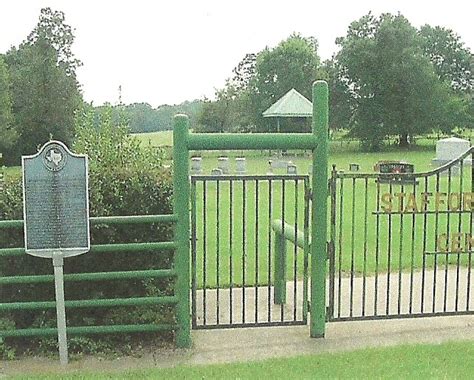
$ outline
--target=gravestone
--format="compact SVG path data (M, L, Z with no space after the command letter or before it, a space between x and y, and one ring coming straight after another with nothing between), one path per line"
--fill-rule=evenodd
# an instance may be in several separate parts
M218 168L215 168L211 170L211 175L218 176L223 175L223 173L222 169Z
M68 360L66 329L66 321L64 299L63 268L64 258L85 253L90 251L88 183L88 165L86 156L72 154L62 142L56 141L50 141L42 147L38 153L34 155L22 157L25 252L35 257L52 258L54 269L58 334L59 350L61 364L67 364Z
M387 160L383 160L376 163L374 167L374 171L377 171L382 174L394 174L394 176L388 177L381 177L376 180L380 183L403 184L417 184L414 176L395 176L398 174L414 174L414 165L403 161Z
M228 174L229 172L229 161L228 157L224 156L220 156L222 157L218 157L218 168L221 169L223 174Z
M239 174L245 174L246 172L246 158L244 157L237 157L236 159L235 157L236 169L236 173Z
M350 163L349 166L349 170L352 171L356 172L360 170L360 165L356 163Z
M202 158L200 157L192 157L191 160L191 172L194 174L200 174L202 171Z
M432 166L438 167L444 165L452 160L457 158L467 151L470 147L470 141L454 137L442 139L437 142L436 147L436 157L432 161ZM460 169L459 165L454 165L451 170L451 174L458 175ZM464 165L472 165L472 161L470 157L467 157L464 161ZM442 173L447 174L447 171Z
M290 161L289 160L287 167L287 174L296 175L297 173L297 166Z

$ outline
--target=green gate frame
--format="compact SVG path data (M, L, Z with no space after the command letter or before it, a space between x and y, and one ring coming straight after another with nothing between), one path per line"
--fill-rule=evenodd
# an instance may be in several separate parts
M327 234L328 162L328 84L324 81L316 81L312 86L313 104L312 133L296 133L292 134L270 133L242 134L189 134L189 121L186 115L176 115L174 119L173 144L173 155L174 213L177 218L175 234L176 247L175 267L177 272L176 295L178 299L177 310L177 319L178 327L176 341L178 347L191 347L190 276L190 209L189 152L193 150L284 150L299 149L312 151L311 236L311 268L310 337L325 337L326 311Z

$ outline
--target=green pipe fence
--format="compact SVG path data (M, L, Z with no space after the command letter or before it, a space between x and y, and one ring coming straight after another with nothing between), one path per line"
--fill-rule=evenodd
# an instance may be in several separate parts
M176 115L174 121L173 170L174 200L173 215L119 216L89 218L92 224L175 223L175 239L171 242L92 245L91 253L116 252L137 252L151 250L175 250L175 264L173 270L70 274L65 276L65 281L82 281L102 279L147 278L154 276L176 278L175 295L171 297L159 297L84 301L66 301L66 307L96 307L153 304L169 304L176 305L177 324L145 325L91 326L67 327L68 334L119 333L176 330L176 343L178 347L190 347L191 343L190 329L191 325L190 304L190 207L189 150L283 150L300 149L311 150L313 154L312 168L312 221L311 230L312 242L310 250L311 256L311 293L310 310L311 316L310 333L311 337L323 337L325 332L326 312L325 298L326 276L327 205L328 103L328 91L327 82L317 80L313 85L313 108L312 133L276 134L189 134L188 118L184 115ZM25 329L6 331L0 331L0 336L19 337L57 334L57 328ZM53 276L20 276L0 278L0 284L36 283L53 281ZM54 302L0 304L0 309L53 308ZM23 220L1 220L0 230L23 227ZM0 256L16 256L25 254L24 248L2 248L0 252ZM309 241L302 244L309 249ZM297 236L296 243L301 243Z
M274 270L274 302L277 304L286 304L286 286L287 278L286 274L287 270L287 240L291 242L300 248L305 249L307 242L305 242L305 236L303 232L299 230L295 232L295 227L287 223L280 219L276 219L272 221L272 229L275 233L274 244L274 261L275 265Z
M128 306L163 305L178 306L180 299L175 289L175 295L171 296L119 298L111 299L71 300L64 302L67 308L123 307ZM64 274L65 282L82 281L115 280L157 278L179 278L179 272L176 268L168 269L144 270ZM145 332L176 331L178 336L182 326L178 324L137 324L131 325L78 326L67 328L67 333L74 335ZM91 245L90 253L123 252L133 253L151 251L176 250L178 244L174 241L169 242L129 243ZM94 217L90 218L90 224L95 225L107 224L112 225L161 223L176 223L178 219L174 213L167 215L146 215L126 216ZM54 275L25 275L0 277L0 285L47 283L54 283ZM34 310L43 309L53 309L57 306L55 301L41 301L39 302L18 302L0 303L0 311ZM24 337L57 335L57 328L31 328L27 329L0 330L0 337ZM1 220L0 225L0 231L15 228L23 228L23 220ZM0 253L1 257L26 255L24 248L1 248Z

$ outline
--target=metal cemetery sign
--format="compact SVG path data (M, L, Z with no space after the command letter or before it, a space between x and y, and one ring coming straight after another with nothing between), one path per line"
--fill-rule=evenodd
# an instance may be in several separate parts
M63 270L64 258L88 252L90 248L88 192L88 162L86 156L72 154L63 143L58 141L50 141L42 147L36 155L22 157L23 183L24 217L25 249L27 254L40 257L52 258L54 269L58 334L59 352L61 364L67 364L68 360L64 295Z
M87 157L72 154L62 142L52 141L44 146L37 155L27 156L22 158L23 171L24 212L25 228L25 247L28 254L43 257L52 257L52 251L61 251L63 257L73 256L89 251L90 247L88 214Z

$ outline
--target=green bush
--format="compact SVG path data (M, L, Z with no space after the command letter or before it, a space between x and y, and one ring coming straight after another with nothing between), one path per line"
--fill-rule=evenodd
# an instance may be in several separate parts
M76 116L76 136L73 152L86 153L89 159L90 216L161 214L172 214L172 179L170 171L162 166L162 153L155 149L140 148L138 141L130 136L125 125L112 125L109 110L102 115L98 128L94 127L91 114L81 113ZM173 251L147 251L141 252L88 253L65 260L64 273L103 272L171 268L173 264ZM144 280L126 280L65 282L65 300L72 300L173 295L173 281L169 279L148 279ZM146 307L71 309L67 310L67 326L148 323L174 323L174 308L167 306ZM147 224L115 226L103 224L91 227L91 244L172 241L172 224ZM109 347L116 351L147 339L155 339L157 334L142 334L120 335L109 335L71 338L68 342L72 351L90 352L92 347L102 348ZM36 284L0 285L1 302L51 301L55 299L53 283L34 283ZM52 274L53 268L51 260L24 255L20 257L0 257L0 276ZM0 314L0 321L2 326L13 326L18 329L56 326L55 309L15 311ZM0 196L0 219L22 219L22 192L20 179L13 179L6 182ZM5 338L0 345L0 350L6 356L12 357L11 348L40 351L55 346L54 339L21 340ZM23 247L23 229L14 229L0 235L0 247ZM160 333L159 337L170 341L173 335Z

